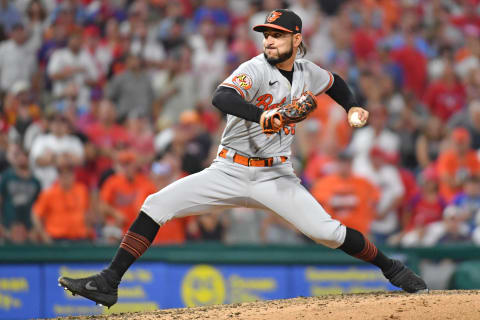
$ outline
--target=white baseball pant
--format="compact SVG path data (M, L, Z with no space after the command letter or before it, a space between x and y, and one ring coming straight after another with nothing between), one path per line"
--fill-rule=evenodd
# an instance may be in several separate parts
M155 193L147 197L141 209L160 225L173 218L216 211L223 208L242 207L256 208L273 211L295 226L300 231L317 242L331 248L337 248L345 241L346 227L330 216L309 192L300 184L300 180L295 174L291 163L278 161L271 167L250 167L233 162L233 156L230 150L226 159L217 156L211 166L200 172L178 180Z

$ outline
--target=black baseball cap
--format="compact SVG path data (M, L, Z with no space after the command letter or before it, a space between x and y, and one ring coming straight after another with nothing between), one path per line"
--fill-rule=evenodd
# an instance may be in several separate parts
M253 27L253 30L259 32L263 32L270 28L292 33L301 33L302 27L302 22L300 17L292 11L287 9L276 9L268 14L265 20L265 23Z

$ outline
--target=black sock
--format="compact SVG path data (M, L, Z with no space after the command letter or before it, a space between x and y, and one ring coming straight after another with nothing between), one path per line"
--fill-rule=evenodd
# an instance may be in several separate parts
M141 211L125 235L116 253L107 270L113 271L118 277L115 282L119 282L131 264L143 254L148 248L155 237L159 229L159 225L149 216L145 213Z
M373 264L380 268L382 272L386 272L391 267L393 263L391 259L387 257L371 242L361 233L354 229L347 227L346 235L344 243L337 249L339 249L352 256L362 260Z

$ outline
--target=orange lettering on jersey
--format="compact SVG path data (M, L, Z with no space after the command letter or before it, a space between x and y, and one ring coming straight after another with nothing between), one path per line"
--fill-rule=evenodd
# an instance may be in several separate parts
M285 103L286 99L286 97L284 97L279 103L273 104L268 107L268 110L276 108L281 106Z
M257 102L256 106L258 107L263 106L264 111L269 110L282 106L285 102L286 101L286 97L283 98L280 102L275 104L270 104L275 100L271 94L265 94L257 98ZM283 126L283 130L286 136L290 134L295 135L295 124L290 124L287 126Z
M257 98L257 102L256 106L258 107L263 106L264 108L264 110L270 110L281 106L285 103L286 99L286 97L283 98L279 103L271 104L275 99L271 94L265 94Z
M264 111L265 110L268 110L268 106L272 103L273 99L273 96L270 94L265 94L257 98L257 102L256 106L258 107L263 106Z
M271 23L278 19L282 14L282 12L274 11L269 15L268 19L267 17L267 22Z

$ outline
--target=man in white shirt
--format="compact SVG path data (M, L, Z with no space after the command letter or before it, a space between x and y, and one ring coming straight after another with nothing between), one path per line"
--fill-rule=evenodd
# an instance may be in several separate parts
M40 180L43 190L49 187L54 183L57 178L56 161L59 156L67 156L72 164L77 165L82 164L84 157L84 149L80 139L73 135L69 134L69 126L68 121L64 115L59 113L54 115L50 122L50 133L44 134L37 137L33 142L30 154L30 161L34 175Z
M78 103L81 105L88 105L90 94L89 86L95 84L98 79L98 72L95 64L90 55L84 50L82 50L82 42L81 33L78 32L71 35L68 43L68 47L55 51L52 55L47 67L47 74L53 81L53 95L56 97L61 97L69 83L73 82L79 87Z
M373 175L373 171L370 152L373 147L376 147L387 154L392 155L398 153L400 145L400 140L397 134L387 128L386 129L387 116L385 106L378 104L372 104L369 110L372 116L369 125L363 128L356 130L348 149L355 155L353 161L352 167L353 171L361 176L366 177Z
M225 39L219 37L212 21L206 20L199 26L199 32L191 36L189 43L193 51L192 61L194 78L199 80L197 90L197 101L203 104L208 104L212 93L224 75L224 69L228 51Z
M100 32L98 28L94 26L90 26L85 28L84 34L85 40L83 46L86 53L95 65L98 73L98 79L102 81L102 80L106 79L110 66L113 60L113 49L106 43L101 43Z
M389 236L396 232L399 226L398 216L397 213L400 202L405 192L404 186L397 168L389 163L388 155L380 148L376 146L371 149L369 155L372 164L371 171L361 173L357 171L356 173L366 178L380 189L381 194L377 208L377 214L376 218L371 225L371 233L377 242L385 242Z
M149 36L147 27L146 23L139 23L133 30L132 38L130 48L130 53L140 57L144 62L147 68L151 73L155 73L158 69L163 68L163 64L166 57L165 51L161 44L156 41L153 37Z
M23 25L17 23L13 28L10 36L10 40L3 42L0 46L0 86L3 92L8 91L13 84L19 81L23 81L30 83L32 77L36 70L37 66L35 56L35 50L39 48L31 45L33 44L28 40L28 36Z

